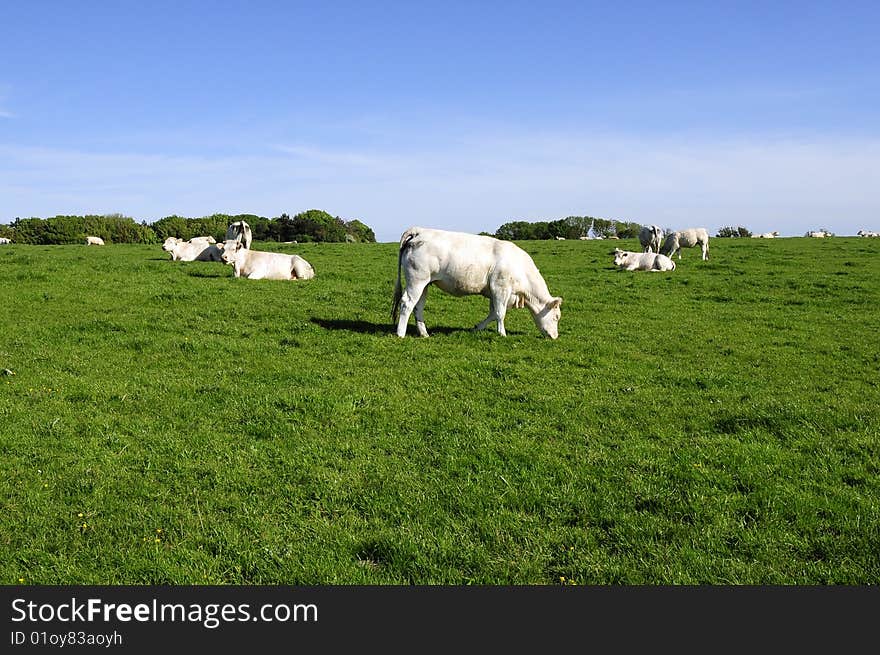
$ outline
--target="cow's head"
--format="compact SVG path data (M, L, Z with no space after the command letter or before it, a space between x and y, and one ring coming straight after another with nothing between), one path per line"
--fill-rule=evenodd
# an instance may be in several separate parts
M174 249L174 247L182 240L175 237L168 237L163 244L162 248L166 251L170 251Z
M615 249L614 254L614 264L619 267L625 264L627 260L629 254L627 251L623 251L619 249Z
M550 300L541 310L533 314L533 318L538 328L544 336L554 339L558 338L558 326L561 316L561 309L562 297L555 297Z
M235 240L227 240L221 244L217 244L217 248L221 251L221 260L225 263L230 264L234 263L238 252L243 246L242 242Z

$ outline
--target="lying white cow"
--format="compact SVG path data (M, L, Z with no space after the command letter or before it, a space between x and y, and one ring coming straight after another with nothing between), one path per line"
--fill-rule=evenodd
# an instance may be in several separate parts
M764 238L766 239L775 238L779 236L779 232L777 231L772 231L774 232L770 232L761 234L752 235L752 238Z
M85 241L85 245L99 245L103 246L105 244L102 238L94 236L87 236Z
M822 238L829 237L832 235L826 231L822 230L812 231L807 232L805 236L813 238Z
M480 294L489 298L489 315L473 329L482 330L492 321L497 321L497 332L506 337L504 320L508 307L528 308L538 329L552 339L557 339L562 299L551 295L546 283L531 257L523 250L511 242L480 235L411 226L401 235L398 259L398 271L392 306L392 320L397 322L396 335L405 338L409 316L415 311L417 329L421 337L428 337L423 314L428 287L432 283L445 292L457 296ZM401 270L406 278L405 290L401 285Z
M212 244L216 243L216 239L212 236L199 236L195 237L192 237L188 240L192 242L199 241L203 241Z
M679 261L681 258L681 248L686 247L692 247L700 245L702 252L702 260L708 260L709 240L709 236L706 228L688 228L683 230L674 231L668 234L660 251L663 254L671 258L677 253Z
M11 239L3 237L0 237L0 244L11 244Z
M171 254L172 261L221 261L221 252L218 246L210 243L205 240L191 240L187 241L176 237L168 237L163 244L162 248Z
M614 263L620 270L635 271L639 270L650 271L674 271L676 266L672 259L665 255L659 253L647 252L639 252L625 251L616 248L614 252Z
M880 232L872 231L860 230L856 233L860 237L880 237Z
M252 232L250 227L246 221L237 221L228 226L226 234L226 241L233 240L242 242L247 250L250 248L252 241Z
M310 279L315 277L315 272L311 264L299 255L251 250L245 247L242 242L234 240L228 240L219 245L223 262L233 266L233 273L236 278L243 276L249 279L262 279L283 280Z
M643 226L640 231L638 237L644 252L655 253L659 253L661 247L663 236L663 229L656 225Z

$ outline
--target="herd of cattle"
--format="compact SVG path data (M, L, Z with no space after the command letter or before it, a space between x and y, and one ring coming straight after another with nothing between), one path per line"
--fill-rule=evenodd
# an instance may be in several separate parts
M647 271L674 271L676 266L672 258L676 253L681 261L681 249L685 247L693 247L700 246L702 254L702 260L709 260L709 238L708 231L704 228L689 228L670 232L664 235L664 231L657 225L643 226L638 236L643 252L626 251L616 248L613 253L614 263L619 270L634 271L642 270Z
M405 337L410 316L414 313L419 336L429 336L423 319L428 288L431 284L454 296L481 295L489 299L489 314L473 328L480 331L495 321L499 335L506 336L504 321L508 308L528 308L539 331L551 339L557 339L562 299L550 293L546 282L529 254L512 242L488 236L413 226L402 233L399 244L397 276L394 287L391 313L398 337ZM168 237L162 247L174 261L216 261L232 266L235 278L283 280L310 279L316 277L313 266L299 255L251 250L252 234L250 226L244 220L229 224L223 244L208 236L183 239ZM691 228L664 233L658 225L644 226L638 236L643 252L624 251L616 247L613 253L615 266L620 270L675 271L676 265L672 258L677 254L680 261L682 248L700 247L704 261L709 259L709 236L706 228ZM104 245L102 238L86 237L86 245ZM859 230L859 237L877 237L880 233ZM810 237L826 237L832 234L821 231L806 233ZM776 238L779 232L769 232L755 238ZM0 243L10 243L9 239L0 237Z
M233 266L233 275L237 278L243 276L249 279L292 280L313 278L316 274L311 264L298 255L251 250L252 234L250 226L245 221L238 221L228 226L225 242L218 244L212 236L194 237L188 240L172 237L168 237L163 244L163 250L169 252L173 261L217 261Z

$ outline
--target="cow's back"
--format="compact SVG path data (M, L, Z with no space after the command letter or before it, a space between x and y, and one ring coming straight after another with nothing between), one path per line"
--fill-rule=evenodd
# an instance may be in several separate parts
M526 285L529 274L538 272L531 257L523 250L511 242L481 235L417 227L406 230L402 238L403 243L411 235L403 255L408 272L430 276L431 281L442 290L454 295L487 294L491 278L502 277L519 290Z

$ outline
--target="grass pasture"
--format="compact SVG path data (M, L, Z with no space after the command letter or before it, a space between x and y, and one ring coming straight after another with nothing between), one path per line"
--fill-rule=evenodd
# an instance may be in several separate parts
M613 270L610 252L615 244L635 250L636 242L562 241L520 243L533 256L554 294L564 296L558 341L541 338L526 309L508 312L506 337L468 330L487 313L488 301L429 292L425 315L431 339L393 337L389 314L397 244L253 244L305 256L318 273L310 282L236 280L221 263L172 262L159 246L0 246L0 367L15 373L0 376L0 450L2 454L0 559L4 584L880 584L880 239L839 238L712 239L709 262L687 248L673 273L630 273Z

